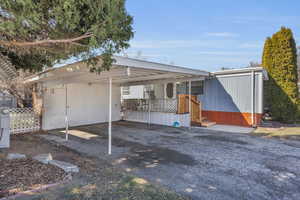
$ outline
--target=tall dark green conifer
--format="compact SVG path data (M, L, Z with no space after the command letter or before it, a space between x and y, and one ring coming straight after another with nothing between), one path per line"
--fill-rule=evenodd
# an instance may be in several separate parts
M272 67L273 68L272 43L272 39L269 37L268 37L265 42L263 53L262 61L262 65L270 75L271 72ZM268 91L266 92L264 92L264 98L265 106L266 106L270 108L272 100L272 84L270 79L269 81L265 82L264 87L264 91Z
M297 55L296 46L292 31L288 28L282 27L281 30L273 35L272 38L267 38L265 44L262 62L263 67L268 71L269 76L269 80L266 84L266 105L270 105L271 112L274 119L287 122L295 120L297 112L298 96L297 81L298 83L297 66Z

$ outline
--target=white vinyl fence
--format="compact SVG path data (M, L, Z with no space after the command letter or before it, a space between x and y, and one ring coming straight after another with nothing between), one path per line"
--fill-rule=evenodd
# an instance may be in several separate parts
M34 112L33 108L10 108L8 110L10 117L10 130L11 134L23 133L34 132L40 130L40 120L38 115Z

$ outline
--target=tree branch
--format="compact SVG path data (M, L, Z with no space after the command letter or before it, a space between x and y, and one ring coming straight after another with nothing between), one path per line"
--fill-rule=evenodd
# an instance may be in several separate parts
M86 38L92 37L93 35L92 33L88 33L81 36L73 38L66 39L50 40L52 39L47 40L43 40L31 42L25 42L7 41L0 41L0 45L8 46L12 47L13 46L18 47L22 47L39 46L45 45L58 44L62 44L71 43L75 44L76 42Z

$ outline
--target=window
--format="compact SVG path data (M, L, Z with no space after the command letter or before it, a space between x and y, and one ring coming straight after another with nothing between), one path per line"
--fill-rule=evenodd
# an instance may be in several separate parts
M173 98L173 83L168 83L166 89L166 93L168 98Z
M122 95L130 95L130 88L128 85L127 87L123 87L122 90Z
M203 95L204 91L204 81L192 81L191 84L191 94L194 95Z

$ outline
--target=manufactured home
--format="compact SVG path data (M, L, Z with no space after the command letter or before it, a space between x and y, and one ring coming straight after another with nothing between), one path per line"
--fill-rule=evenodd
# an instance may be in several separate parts
M263 86L264 82L267 78L266 72L260 67L249 68L225 70L217 72L210 73L210 76L202 80L195 80L191 81L191 94L198 103L201 108L201 126L207 126L216 124L223 124L243 126L255 126L261 123L263 111ZM140 102L146 101L144 97L152 95L151 101L154 102L153 109L156 109L157 106L155 102L164 100L163 106L169 105L164 110L169 112L178 113L178 101L181 95L185 95L189 94L189 81L181 82L157 83L151 87L141 86L137 86L126 87L126 94L123 93L123 102L131 104L135 103L137 105L141 104ZM147 121L147 113L143 107L132 109L126 113L125 118L127 120L145 122ZM154 115L154 122L159 124L172 125L175 119L166 112ZM181 120L182 124L186 125L191 122Z

